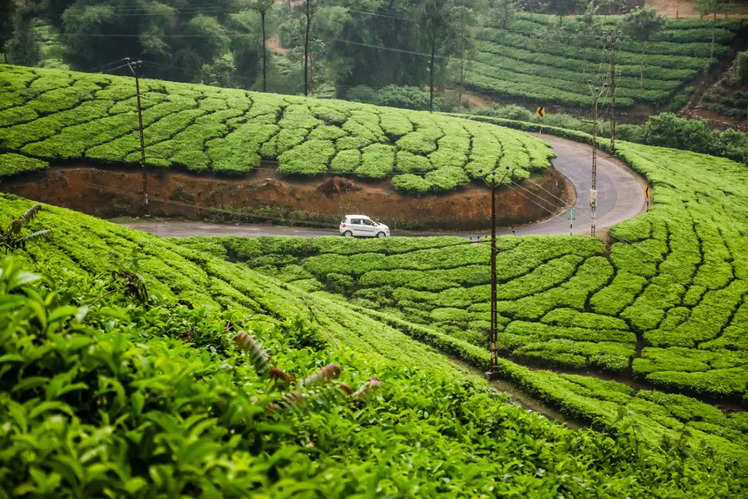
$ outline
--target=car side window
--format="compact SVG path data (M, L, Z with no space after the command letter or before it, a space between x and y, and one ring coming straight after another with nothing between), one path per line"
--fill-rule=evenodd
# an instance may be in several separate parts
M359 219L352 219L351 222L351 224L359 224L359 225L361 224L361 220Z

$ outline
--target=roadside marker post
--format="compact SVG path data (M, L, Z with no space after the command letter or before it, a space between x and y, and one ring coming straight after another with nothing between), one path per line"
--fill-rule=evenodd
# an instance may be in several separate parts
M544 106L538 106L536 109L536 117L540 118L541 120L544 116L546 111ZM542 135L543 131L542 125L539 129L539 134Z
M571 208L567 210L567 219L569 220L570 234L571 235L573 235L573 222L575 221L576 217L576 210L575 208Z

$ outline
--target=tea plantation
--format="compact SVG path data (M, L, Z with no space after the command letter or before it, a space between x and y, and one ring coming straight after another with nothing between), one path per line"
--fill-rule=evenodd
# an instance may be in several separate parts
M602 50L600 40L584 41L563 33L558 17L524 12L505 29L489 25L479 30L477 37L478 55L466 78L467 84L479 91L502 98L519 99L544 105L552 103L568 107L592 106L593 101L587 80L597 81L599 74L609 73L607 54ZM704 69L712 65L711 44L713 33L715 38L714 58L724 55L742 27L740 20L719 20L715 30L711 20L687 19L668 19L664 28L646 42L623 39L616 45L617 77L616 106L626 109L641 103L658 107L669 106L676 111L686 103L693 89L691 84ZM618 18L607 16L598 19L610 30ZM640 62L645 57L644 79ZM608 102L610 97L605 97L602 102ZM575 21L568 19L567 24Z
M530 370L502 360L504 373L547 400L564 400L563 411L602 430L569 430L504 402L480 379L456 370L443 355L409 338L403 331L451 349L478 364L486 361L484 350L399 319L356 311L341 301L305 291L226 260L224 247L207 241L204 252L60 208L45 206L27 230L54 228L51 238L33 240L0 263L0 478L2 496L39 495L203 494L237 496L254 492L272 496L429 495L688 495L735 496L748 466L745 412L727 414L694 399L577 376ZM5 227L33 204L9 195L0 195L0 226ZM264 345L266 362L240 351L231 340L242 329ZM322 375L309 375L333 361L342 368L341 379L316 387ZM410 252L457 242L426 238L411 245ZM391 240L392 253L407 251L405 241ZM358 390L355 397L336 387L339 382ZM275 365L276 378L266 378L268 361ZM288 383L289 374L304 382Z
M390 178L396 190L416 194L452 191L486 175L492 167L509 165L513 168L505 183L520 181L549 166L553 152L544 142L517 131L439 115L337 101L308 99L189 84L144 80L141 85L147 165L155 167L174 167L205 174L246 175L263 161L277 162L278 173L291 176L309 176L331 173L375 180ZM132 78L0 65L0 177L46 168L51 164L82 159L96 164L137 165L140 157L135 86Z
M621 142L618 154L654 185L654 207L646 214L612 228L610 245L582 236L500 238L498 259L499 339L503 354L521 362L611 373L671 391L743 403L748 401L748 345L744 339L748 320L748 254L748 172L744 166L729 160L688 152ZM470 244L459 238L412 239L369 242L327 238L311 240L230 238L216 241L184 241L190 246L216 245L233 260L270 273L309 291L323 290L344 295L357 305L430 326L476 345L482 345L489 325L490 295L487 241Z

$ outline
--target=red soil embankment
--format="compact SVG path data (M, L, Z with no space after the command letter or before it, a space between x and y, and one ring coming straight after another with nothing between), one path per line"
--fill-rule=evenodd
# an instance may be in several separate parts
M149 203L149 215L230 221L245 220L268 220L286 223L311 222L325 225L338 222L344 214L363 213L383 221L395 228L434 229L483 229L488 226L490 214L490 188L473 185L451 193L417 197L400 194L393 189L390 181L368 182L328 175L310 179L280 178L272 167L263 167L242 178L217 177L170 170L146 170L145 174ZM0 190L50 204L66 207L101 217L135 216L144 214L143 171L133 168L106 168L80 165L55 168L0 181ZM497 216L500 225L516 225L546 218L573 202L574 190L563 176L552 168L543 174L524 181L521 187L497 191ZM538 202L538 197L549 200L548 204Z

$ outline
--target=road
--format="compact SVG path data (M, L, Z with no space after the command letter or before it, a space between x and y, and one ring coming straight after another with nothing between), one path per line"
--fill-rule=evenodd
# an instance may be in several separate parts
M537 235L570 234L586 234L590 232L591 212L589 205L589 194L591 186L591 146L554 136L540 136L552 146L557 155L553 162L555 168L570 180L576 192L575 204L576 218L571 227L566 212L536 223L513 227L503 227L499 229L499 234ZM644 180L616 159L604 153L598 152L598 204L596 218L596 228L601 230L638 215L645 210ZM264 224L219 224L196 221L159 220L129 220L122 225L165 237L216 236L242 236L246 237L279 236L314 237L320 236L338 235L337 227L324 228L293 227ZM483 236L486 232L416 232L393 230L393 236L457 235L467 237Z

